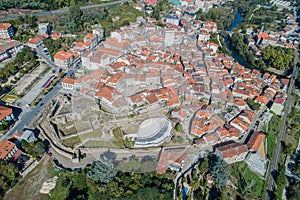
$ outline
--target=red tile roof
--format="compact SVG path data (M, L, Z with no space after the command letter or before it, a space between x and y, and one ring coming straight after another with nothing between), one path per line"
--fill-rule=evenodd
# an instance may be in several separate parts
M235 143L231 143L217 148L221 153L223 158L230 158L234 156L241 155L243 153L248 152L248 150L245 145L237 143L233 142Z
M91 33L90 33L86 35L85 36L86 39L91 39L95 37L95 35Z
M3 160L16 145L12 142L11 142L8 140L3 140L5 141L0 141L0 160Z
M51 36L53 39L60 39L61 37L61 33L57 32L53 32Z
M12 114L12 108L4 106L1 105L0 108L0 121L1 121L6 117Z
M173 163L179 165L181 164L185 157L186 156L187 148L175 148L171 149L163 149L161 152L159 160L157 165L156 172L162 174L166 173L166 171L170 163Z
M67 60L73 56L72 53L62 51L58 51L54 56L54 59L65 60Z
M146 96L146 99L149 104L152 104L158 102L158 100L155 94L153 93L149 94L151 95Z
M44 38L42 37L39 36L29 39L28 43L33 44L37 44L42 41L43 41Z
M263 141L264 141L265 135L261 134L263 133L258 132L254 132L254 133L251 137L247 144L247 148L252 150L254 151L258 151L259 148Z
M259 39L268 39L269 37L268 33L264 32L261 33L257 35Z
M265 106L268 102L268 99L264 96L259 96L255 98L255 101L259 102L257 103L265 104Z
M70 84L74 85L75 84L75 80L76 79L67 77L63 79L62 82L63 83Z
M0 30L8 30L12 25L9 23L0 23Z

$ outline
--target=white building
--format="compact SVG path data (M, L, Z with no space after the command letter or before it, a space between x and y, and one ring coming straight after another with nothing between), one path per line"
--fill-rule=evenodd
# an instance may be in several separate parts
M62 87L65 89L69 90L73 90L74 88L75 83L75 79L67 77L63 79L62 82Z
M29 130L25 130L18 138L21 140L24 140L28 142L28 143L37 141L37 138L35 136L33 131Z
M175 15L167 14L164 19L164 22L173 24L177 26L179 25L180 19L179 17Z
M45 34L46 34L50 35L51 33L51 28L49 24L50 23L41 23L39 24L38 25L38 33L42 35Z
M58 51L54 56L54 61L56 65L62 68L66 69L70 68L73 63L74 59L73 58L73 54L71 53L62 51Z
M167 119L163 117L158 117L156 118L151 118L144 121L140 124L134 146L137 147L149 147L158 146L165 142L169 141L171 138L173 134L172 130L172 126L171 122Z
M13 41L9 42L3 45L0 45L0 62L10 57L23 49L24 45L21 43L17 41Z
M11 39L14 35L14 31L12 25L9 23L0 23L0 38L5 39Z

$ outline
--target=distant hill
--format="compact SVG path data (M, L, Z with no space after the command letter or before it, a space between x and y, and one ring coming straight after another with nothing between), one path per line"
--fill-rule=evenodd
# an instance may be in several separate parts
M87 4L96 3L101 3L101 0L1 0L0 3L0 10L6 10L11 8L24 9L41 10L39 9L46 10L54 10L65 7L68 7L72 5L78 5L82 6Z

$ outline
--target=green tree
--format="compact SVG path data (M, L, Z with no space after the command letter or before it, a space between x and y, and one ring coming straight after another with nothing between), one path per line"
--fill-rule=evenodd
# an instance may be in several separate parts
M287 189L287 195L286 193L287 199L292 200L299 200L300 198L300 181L298 181L294 179L290 179L288 188Z
M288 155L292 155L294 150L294 148L292 144L291 143L287 143L284 141L280 144L282 144L282 150L284 154Z
M177 123L175 127L175 130L179 132L182 132L183 130L183 128L181 124L179 123Z
M88 177L95 181L105 183L112 181L117 172L114 167L113 163L105 159L101 159L97 161L96 160L92 169L88 171Z
M18 175L18 170L17 168L14 164L10 163L5 163L2 161L0 161L0 198L1 200L5 193L5 192L15 185L16 181L17 183Z
M75 173L72 177L71 181L71 185L67 196L66 199L67 200L73 200L75 199L80 200L84 200L88 199L89 195L88 190L89 192L89 189L86 182L85 175L84 173Z
M256 111L257 110L261 109L260 108L260 104L255 102L253 99L247 99L247 102L251 109Z
M29 143L25 140L21 140L21 147L25 150L29 147Z
M279 169L278 174L276 178L276 185L277 185L276 189L274 193L276 197L276 199L280 199L282 198L283 190L287 185L287 179L285 174L286 168L285 170L285 166L280 166Z
M69 19L68 27L70 32L73 33L80 30L81 27L82 29L83 23L82 19L83 13L79 6L77 5L73 5L75 6L70 6L69 10L68 21Z
M209 171L215 182L217 188L220 189L224 188L226 185L227 178L228 174L227 168L227 164L224 160L219 157L215 155L211 155L209 159Z

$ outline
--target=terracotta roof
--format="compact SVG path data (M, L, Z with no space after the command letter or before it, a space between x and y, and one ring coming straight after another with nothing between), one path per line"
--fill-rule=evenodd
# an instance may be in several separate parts
M151 94L145 97L148 103L151 104L156 103L158 100L154 93L151 93Z
M75 84L75 80L76 79L67 77L63 79L62 82L63 83L70 84L74 85Z
M0 30L5 30L9 29L12 25L9 23L0 23Z
M11 142L8 140L3 140L5 141L0 141L0 160L3 160L16 145L12 142Z
M237 143L233 142L235 143L228 144L217 148L221 153L223 158L230 158L234 156L241 155L243 153L248 152L248 150L245 145Z
M29 39L28 43L33 44L37 44L42 41L43 41L44 38L40 36L39 36Z
M3 45L0 45L0 54L2 54L8 50L9 50L15 47L22 45L23 44L17 41L12 41L10 42L9 42Z
M56 39L60 39L61 37L61 33L57 32L53 32L51 35L52 38Z
M132 95L130 98L133 103L138 103L143 102L143 99L141 95L139 94L134 94L136 95Z
M290 80L288 79L282 78L281 81L283 84L287 86L288 85Z
M258 151L259 148L263 141L264 141L265 135L261 134L263 133L258 132L254 132L254 133L251 137L247 144L247 148L252 150L254 151Z
M95 37L95 35L91 33L90 33L86 35L85 34L85 38L90 39Z
M101 97L107 100L112 102L113 101L115 97L113 96L116 95L120 96L122 95L113 88L113 87L108 86L104 86L98 89L100 90L94 95L100 97Z
M268 99L264 96L259 96L255 98L255 101L259 102L257 103L265 104L265 106L268 102Z
M235 100L235 104L238 106L239 106L243 107L247 105L246 100L245 102L242 98L238 98Z
M84 46L89 47L91 45L92 41L91 40L87 40L84 44Z
M54 56L54 59L65 60L67 60L73 56L72 53L62 51L58 51Z
M81 49L84 45L84 43L83 42L79 42L75 44L74 47L81 47Z
M6 117L12 114L12 108L4 106L1 105L0 108L0 121L1 121Z
M110 49L112 48L99 47L98 50L99 53L108 54L109 55L118 56L119 55L119 51L118 50Z
M168 169L169 164L173 163L176 164L181 165L181 164L185 157L186 156L187 148L182 148L178 147L180 148L164 149L162 150L160 154L160 157L157 165L156 172L162 174L166 173L167 167Z
M234 118L230 123L232 125L233 124L237 124L242 130L247 131L249 127L249 124L241 119L240 117L236 117L238 118Z
M261 33L257 35L259 39L268 39L269 37L268 33L264 32Z

